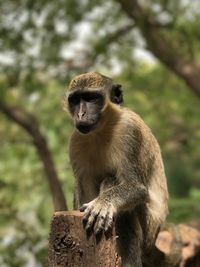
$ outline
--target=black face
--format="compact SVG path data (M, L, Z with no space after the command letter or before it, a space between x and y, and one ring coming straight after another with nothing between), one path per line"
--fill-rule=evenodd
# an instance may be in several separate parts
M104 97L101 92L95 91L96 92L86 91L82 91L78 90L73 93L70 94L68 98L69 105L69 109L72 115L74 120L75 126L81 133L86 134L93 130L96 126L101 116L101 111L104 105Z

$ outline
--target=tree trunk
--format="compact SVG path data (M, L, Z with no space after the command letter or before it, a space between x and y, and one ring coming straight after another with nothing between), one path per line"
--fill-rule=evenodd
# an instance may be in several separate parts
M108 237L103 236L95 239L94 235L88 236L83 228L82 221L82 217L83 213L76 211L71 211L69 212L56 212L53 218L51 226L51 230L49 244L49 262L48 266L51 267L116 267L120 267L120 260L115 249L115 236L111 232Z

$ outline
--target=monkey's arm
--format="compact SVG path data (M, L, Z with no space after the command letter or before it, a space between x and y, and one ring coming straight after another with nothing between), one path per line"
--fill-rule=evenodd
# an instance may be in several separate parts
M128 210L133 210L137 205L148 202L148 192L146 188L143 184L139 182L135 179L129 179L115 185L113 183L109 183L109 177L103 183L99 197L90 202L83 205L80 210L85 212L84 218L84 222L86 230L93 228L95 233L98 234L101 230L107 231L111 227L114 217L118 212Z

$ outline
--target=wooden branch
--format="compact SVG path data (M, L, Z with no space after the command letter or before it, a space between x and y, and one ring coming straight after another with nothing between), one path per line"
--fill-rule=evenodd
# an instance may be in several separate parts
M148 49L166 66L172 71L185 81L187 85L191 88L196 95L200 97L200 75L199 77L200 69L200 65L196 63L190 55L190 53L187 55L180 53L180 48L181 44L177 44L175 39L171 39L166 37L166 31L165 27L158 27L156 26L158 22L154 20L149 11L145 9L142 5L140 5L138 0L117 0L121 5L122 9L126 12L129 17L132 18L141 31L146 41Z
M49 186L53 200L54 207L55 211L67 210L67 206L65 197L61 186L55 166L45 137L40 131L38 123L36 119L33 115L28 113L22 109L18 107L11 107L7 105L0 101L0 111L8 118L16 123L26 131L32 138L34 144L41 159L43 166Z

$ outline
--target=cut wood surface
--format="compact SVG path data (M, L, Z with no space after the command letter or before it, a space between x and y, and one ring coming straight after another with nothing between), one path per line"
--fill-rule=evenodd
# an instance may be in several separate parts
M52 220L49 242L49 247L48 266L51 267L121 267L121 261L116 251L116 238L114 231L106 237L104 235L96 238L93 234L87 235L83 227L82 221L83 213L76 211L56 212ZM176 237L173 235L173 231L164 230L159 233L156 243L156 245L160 251L164 252L166 256L171 254L175 251L175 247L180 246L180 259L179 264L175 267L200 267L200 232L192 227L186 225L181 224L172 226L179 234L179 240L176 241Z
M120 266L119 259L116 252L115 247L115 237L111 232L108 238L104 236L97 238L93 235L87 236L85 231L83 228L82 219L83 213L76 211L71 211L69 212L56 212L53 218L51 226L51 230L49 244L49 267L67 267L65 266L74 267L116 267Z

